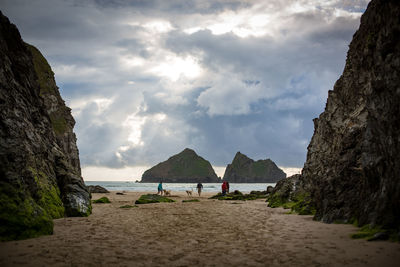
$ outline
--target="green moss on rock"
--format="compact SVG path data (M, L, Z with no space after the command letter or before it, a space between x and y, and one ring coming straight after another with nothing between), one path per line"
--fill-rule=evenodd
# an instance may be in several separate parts
M33 176L36 183L37 191L37 197L38 195L37 204L40 206L54 219L60 218L64 216L65 209L61 200L60 195L60 191L57 185L51 183L51 179L42 171L36 169L32 167L28 167Z
M50 114L50 120L54 131L57 135L61 135L65 133L67 131L68 127L68 125L63 113L61 112L54 112Z
M171 202L175 202L174 200L155 194L147 194L145 195L141 195L139 199L135 201L135 204L142 204L159 203L163 203L163 202L167 203Z
M316 210L313 204L309 195L305 193L293 194L292 193L291 198L286 197L278 193L276 193L267 198L268 206L272 208L282 207L286 209L291 209L291 213L296 213L300 215L315 215Z
M268 199L267 198L268 206L272 208L283 207L284 204L288 202L287 198L286 198L280 194L277 193L275 194L270 195Z
M400 234L397 230L393 229L386 229L382 227L377 225L373 226L369 224L363 226L359 229L357 233L351 234L351 238L356 239L366 239L367 241L384 240L389 240L395 242L399 242L400 240L399 236Z
M95 200L93 200L93 203L111 203L111 201L106 197L102 197L102 198Z
M360 228L359 229L357 233L351 235L351 238L356 239L363 239L361 238L369 239L373 237L376 234L383 231L380 227L372 227L371 225L367 224Z
M220 193L217 194L209 198L209 199L228 200L243 200L241 201L250 200L255 200L259 198L260 198L261 195L257 194L244 194L241 192L237 190L234 190L236 191L226 194L225 196Z
M7 183L1 182L0 185L0 240L3 241L25 239L45 235L53 234L53 224L52 217L42 208L28 195L22 194L23 190L18 190Z

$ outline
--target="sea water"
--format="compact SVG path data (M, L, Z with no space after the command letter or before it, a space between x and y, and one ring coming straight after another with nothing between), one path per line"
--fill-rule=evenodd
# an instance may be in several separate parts
M85 181L85 185L99 185L111 191L124 191L147 192L157 192L158 183L139 183L127 181ZM233 192L234 190L238 190L244 193L248 193L251 191L264 191L269 186L275 186L277 183L230 183L230 192ZM163 183L163 189L174 191L196 190L197 183ZM222 183L203 183L203 192L220 192Z

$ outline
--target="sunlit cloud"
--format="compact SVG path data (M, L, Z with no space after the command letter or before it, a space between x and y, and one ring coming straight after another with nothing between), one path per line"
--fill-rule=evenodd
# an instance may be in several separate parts
M153 33L165 33L170 31L174 29L169 21L150 21L152 22L148 22L142 25L144 28L149 30Z
M129 129L128 141L134 146L140 146L144 145L144 143L141 139L142 133L142 127L144 124L147 118L136 116L136 114L130 114L123 123L124 128L125 127Z
M201 74L202 70L196 59L194 57L190 56L183 58L175 56L167 56L164 61L159 64L151 69L150 68L150 72L157 76L164 77L168 78L173 81L177 81L180 77L195 78Z
M322 112L328 92L343 69L349 42L359 23L359 19L369 0L331 0L327 1L309 0L212 1L194 0L187 5L176 5L174 1L162 1L160 5L149 5L142 1L85 1L73 6L70 1L43 0L39 1L19 0L17 5L14 0L2 0L2 11L19 29L24 40L38 47L52 66L61 93L76 120L75 126L84 178L109 180L111 176L120 179L140 178L142 171L189 146L210 161L220 176L237 151L244 151L252 158L270 158L291 173L298 173L306 157L306 149L313 132L312 120Z

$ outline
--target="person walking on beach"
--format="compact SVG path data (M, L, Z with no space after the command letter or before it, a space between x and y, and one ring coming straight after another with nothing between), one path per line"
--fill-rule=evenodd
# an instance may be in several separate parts
M162 195L163 193L162 181L161 180L158 186L158 191L157 196L158 194Z
M229 195L230 186L229 188L229 182L226 182L226 189L227 187L226 191Z
M228 182L224 181L222 185L222 195L225 196L226 195L227 185L226 183Z
M200 197L203 186L202 183L198 183L197 186L198 193L199 197Z

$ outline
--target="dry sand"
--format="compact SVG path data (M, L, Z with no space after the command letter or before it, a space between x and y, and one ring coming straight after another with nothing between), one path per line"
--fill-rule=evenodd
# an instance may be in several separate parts
M117 195L113 191L109 194L93 194L93 200L106 195L113 202L109 204L93 204L93 214L87 218L65 218L55 220L54 235L27 240L0 243L0 266L221 266L225 265L238 266L375 266L383 267L390 266L400 266L400 244L385 241L373 242L352 239L348 236L358 230L351 225L327 224L313 221L311 216L287 215L285 210L268 208L264 200L250 201L227 201L209 200L210 193L202 195L199 203L182 203L182 199L189 199L183 192L174 197L177 203L166 203L148 204L129 209L119 208L120 206L133 203L142 193L130 192L125 195Z

